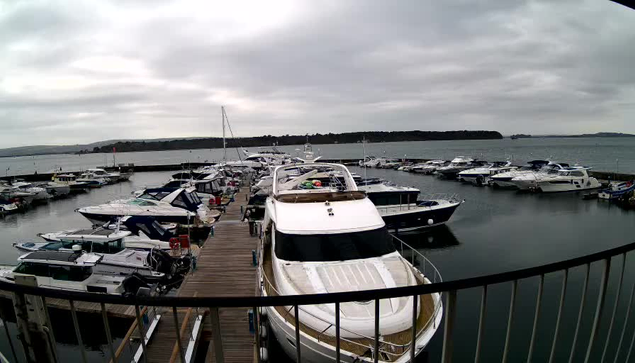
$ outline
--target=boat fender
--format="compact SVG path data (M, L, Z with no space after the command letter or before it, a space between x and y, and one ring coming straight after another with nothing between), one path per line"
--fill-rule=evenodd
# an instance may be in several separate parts
M434 224L434 220L432 219L428 219L427 223L429 224L427 225L433 225Z
M260 328L260 336L262 339L266 339L267 337L267 327L263 325L261 325Z
M268 352L267 348L263 347L260 348L260 353L261 361L265 362L268 361Z

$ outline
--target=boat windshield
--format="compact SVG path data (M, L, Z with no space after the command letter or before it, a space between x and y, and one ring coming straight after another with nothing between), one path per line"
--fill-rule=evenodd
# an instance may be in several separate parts
M382 228L374 230L360 232L333 234L321 234L309 235L287 234L276 231L275 253L278 258L289 261L309 262L328 261L340 261L370 258L382 256L396 251L391 237L386 228Z

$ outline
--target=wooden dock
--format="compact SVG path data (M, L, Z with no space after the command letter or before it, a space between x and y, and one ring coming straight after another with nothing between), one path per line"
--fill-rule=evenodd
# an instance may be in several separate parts
M247 223L241 221L241 205L244 205L248 189L242 188L215 226L214 235L208 239L200 251L195 271L186 277L177 295L188 297L194 296L203 297L253 296L256 292L256 268L252 263L252 251L257 247L257 238L250 236ZM220 325L223 332L222 336L224 361L228 363L241 363L254 361L254 337L249 330L249 317L247 309L221 308L219 312ZM176 341L175 324L171 310L162 317L155 335L148 346L148 363L160 362L179 361L173 354ZM211 320L206 313L198 345L198 351L207 351L206 362L214 362L216 353L211 342L212 333ZM181 339L185 351L191 330L189 327ZM186 313L182 311L179 314L179 329ZM194 319L196 314L192 313L190 319Z

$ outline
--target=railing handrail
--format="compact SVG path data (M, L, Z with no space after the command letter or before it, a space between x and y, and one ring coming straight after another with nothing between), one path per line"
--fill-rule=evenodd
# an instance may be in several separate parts
M398 297L420 295L479 287L518 280L551 273L592 263L635 250L635 242L621 246L575 258L512 271L431 284L392 288L339 293L264 297L250 296L222 297L178 297L124 296L82 292L74 292L29 286L0 281L0 290L61 299L123 305L165 306L186 307L253 307L307 305L394 298Z

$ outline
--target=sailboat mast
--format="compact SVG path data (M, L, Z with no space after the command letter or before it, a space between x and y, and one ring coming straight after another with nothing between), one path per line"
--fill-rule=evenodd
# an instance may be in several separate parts
M225 113L224 106L221 106L222 118L222 124L223 140L223 144L224 156L223 159L225 163L227 161L226 142L225 123Z

